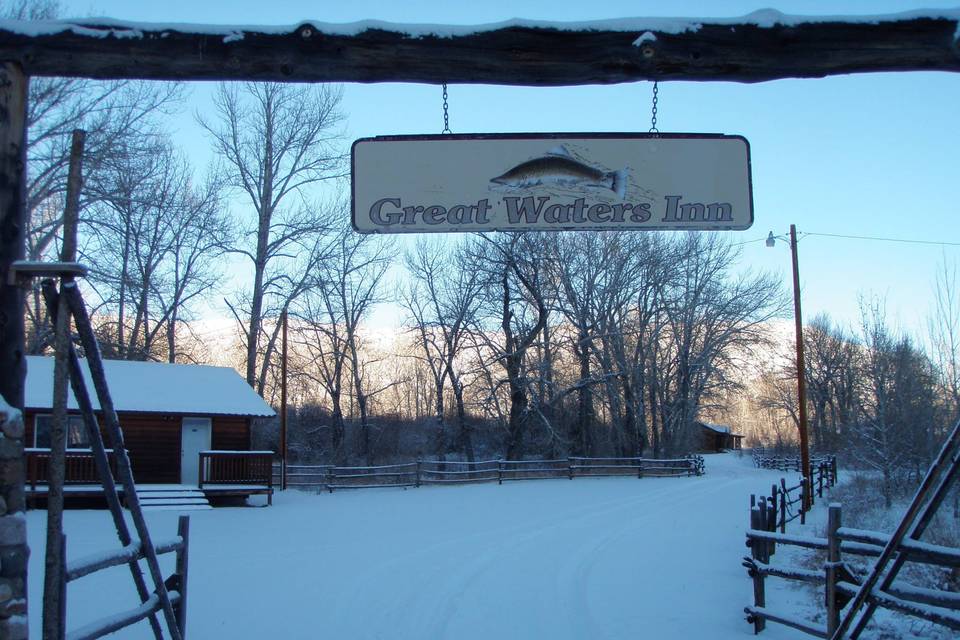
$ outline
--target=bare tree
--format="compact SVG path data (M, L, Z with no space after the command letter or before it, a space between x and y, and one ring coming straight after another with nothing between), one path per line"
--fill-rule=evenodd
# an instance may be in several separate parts
M340 230L331 241L324 260L318 262L295 306L295 315L303 321L300 343L309 343L318 370L317 379L325 388L334 406L334 449L343 453L343 414L342 399L345 391L344 376L349 375L349 393L357 407L361 432L361 455L370 464L372 457L368 402L370 398L390 387L393 383L377 387L378 380L371 380L367 368L372 362L364 349L361 324L374 306L386 298L381 284L393 258L392 243L380 236L358 235L350 227Z
M827 315L818 315L804 329L804 341L807 399L809 404L810 426L815 447L836 451L845 428L854 423L859 413L859 385L857 381L859 375L861 351L852 338L840 328L833 326ZM785 372L796 381L796 369L794 363Z
M769 275L746 273L731 277L729 270L735 252L731 245L715 235L688 233L679 240L680 253L674 268L675 277L668 293L666 312L668 326L663 349L659 349L656 370L663 445L667 452L689 451L693 445L693 422L704 403L725 387L736 383L728 374L736 368L738 359L747 359L755 347L766 342L763 324L785 311L785 302L780 284Z
M253 270L253 283L248 295L237 301L245 307L240 311L236 302L230 306L241 325L246 348L246 380L262 394L277 335L276 327L268 336L264 331L264 319L269 315L277 317L309 286L308 281L324 255L316 250L330 224L322 207L306 204L306 190L312 185L344 176L344 155L339 145L341 134L337 128L342 119L340 111L341 89L327 85L310 86L258 83L220 85L214 99L216 116L213 121L200 116L199 121L211 136L215 150L226 163L228 181L245 195L255 214L253 223L244 234L245 241L232 250L248 258Z
M435 393L435 416L437 423L435 443L435 453L443 461L447 448L445 432L444 389L448 379L454 395L457 414L459 449L470 463L475 460L473 440L466 414L463 373L457 363L465 349L468 327L473 324L480 301L482 281L478 272L469 265L465 253L459 250L441 246L436 242L419 241L413 251L406 255L407 270L414 282L402 296L403 304L410 314L423 358L432 375Z
M26 184L27 238L26 257L30 260L41 260L51 255L60 237L72 130L79 128L85 129L84 173L88 181L96 177L103 161L113 158L130 139L149 145L156 128L156 118L171 111L178 104L182 94L182 85L175 83L157 83L134 81L97 81L77 78L33 77L30 83L27 107L27 175ZM39 287L32 291L26 311L28 324L26 347L29 353L40 353L49 344L51 331ZM0 17L21 20L55 19L60 13L60 4L52 0L16 0L0 7ZM83 193L81 205L89 201L92 194Z
M168 361L175 362L177 354L176 332L178 323L189 311L190 303L217 283L221 272L212 264L222 253L229 238L230 226L225 217L217 181L210 179L196 187L191 177L192 169L183 157L176 153L169 141L157 138L152 145L121 153L104 161L101 169L88 184L87 189L95 198L85 211L81 221L85 247L84 258L92 267L89 283L102 298L101 312L106 310L108 321L100 325L108 350L113 356L125 359L159 358L165 351Z
M897 339L887 326L882 302L861 300L862 330L863 345L865 351L862 373L865 382L863 419L856 428L859 439L861 459L881 474L883 479L882 490L888 508L892 506L897 473L904 463L905 445L903 425L896 423L890 407L892 399L896 365L894 352Z
M957 263L949 264L944 258L935 280L935 309L929 323L929 333L934 358L939 370L942 386L949 403L950 417L947 422L955 422L960 416L960 292L958 292Z
M317 385L325 392L331 408L331 441L333 460L339 464L346 460L346 452L344 447L345 427L343 403L344 393L344 381L347 359L347 351L343 329L343 317L331 296L315 295L308 293L296 302L292 312L293 317L297 319L292 331L294 343L298 345L305 355L305 362L295 368L296 375Z
M637 233L621 237L622 246L617 252L613 275L608 286L608 300L599 316L600 340L602 347L600 359L604 372L618 376L623 407L621 454L641 456L649 442L648 434L656 429L647 430L647 420L656 414L649 410L645 392L648 384L648 371L654 345L659 341L664 324L664 292L669 281L672 247L659 234ZM607 393L612 397L613 389Z
M505 383L509 391L509 411L506 455L508 459L520 459L523 455L525 434L530 415L527 368L525 359L529 350L545 326L547 310L544 300L544 289L542 259L542 237L536 234L523 233L486 237L476 245L474 255L478 265L485 273L489 306L487 310L499 325L499 337L486 341L493 360L503 366L505 377L496 386ZM482 325L478 330L478 335L489 336ZM495 296L500 300L492 305Z

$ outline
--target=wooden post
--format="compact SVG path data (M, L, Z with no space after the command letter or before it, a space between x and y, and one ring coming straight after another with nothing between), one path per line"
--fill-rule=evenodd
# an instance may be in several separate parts
M787 516L787 504L789 497L786 487L786 482L784 478L781 478L781 489L782 487L780 505L780 533L785 533Z
M761 531L769 531L768 518L768 501L766 497L759 502L759 515L758 526ZM769 562L769 558L771 554L769 541L764 540L759 543L759 552L760 554L758 559L764 562Z
M757 607L765 607L765 593L764 576L757 571L753 576L754 604ZM750 517L750 528L753 530L766 530L762 520L762 510L766 500L760 500L760 507L752 507ZM751 542L751 554L753 559L758 562L765 562L763 548L765 546L763 541L753 539ZM765 619L760 616L754 616L754 632L757 634L765 629Z
M69 382L70 318L65 297L60 295L55 322L54 353L53 406L50 434L50 457L48 467L47 526L43 607L43 640L58 640L64 636L59 600L61 591L60 574L64 565L61 556L64 495L63 488L65 484L68 410L67 403ZM62 232L63 240L59 258L61 262L74 262L76 258L80 192L82 187L81 171L85 134L82 130L74 130L69 161L66 202L63 214ZM64 276L60 281L61 290L75 285L72 277Z
M797 249L796 225L790 224L790 233L793 277L796 354L797 389L800 447L800 462L802 476L809 482L811 475L809 456L808 421L807 416L804 349L802 323L801 296ZM808 491L803 498L803 510L808 509L810 505L808 501L811 497Z
M773 532L777 531L780 511L784 501L785 495L782 495L777 484L773 484L771 488L770 501L770 510L771 526L770 531ZM785 484L782 478L781 480L781 484Z
M498 466L497 470L498 474L497 479L498 477L498 485L502 485L502 480L503 480L502 476L503 472L503 463L502 459L497 461Z
M421 485L421 480L422 460L418 458L416 462L415 481L415 485L418 489Z
M643 477L643 463L642 459L638 459L637 463L638 467L638 479L642 479Z
M178 521L178 534L182 539L182 544L176 555L176 565L175 570L178 577L177 586L180 595L180 599L175 611L177 624L182 638L186 639L187 609L188 565L189 557L189 516L181 515Z
M282 342L281 365L281 396L280 429L281 471L281 490L286 490L287 486L287 374L288 349L288 326L287 311L285 308L282 315Z
M841 561L841 541L837 533L841 525L841 507L838 503L829 505L827 536L828 541L827 558L825 568L826 578L825 595L827 615L827 637L831 638L839 625L841 607L837 599L837 589L838 571Z
M66 536L61 533L60 540L60 569L58 577L58 617L59 621L58 630L58 640L65 640L66 634L66 594L67 582L66 575L67 571L66 550Z
M568 463L569 469L568 467L569 478L571 481L574 477L574 473L573 458L569 457L568 458Z
M801 478L801 509L800 511L801 525L805 524L806 513L809 507L808 506L809 503L807 498L808 486L806 478Z
M0 395L14 408L23 409L26 368L24 353L24 292L17 283L8 280L10 264L24 257L27 220L25 205L26 139L26 110L28 78L18 64L0 62L0 373ZM0 496L7 506L0 515L0 523L7 535L3 551L3 576L12 593L8 601L28 603L26 590L29 549L21 512L25 511L24 440L23 419L7 416L9 420L0 419L3 426L4 448L0 455ZM7 635L26 638L27 630L14 611L0 610L0 637Z

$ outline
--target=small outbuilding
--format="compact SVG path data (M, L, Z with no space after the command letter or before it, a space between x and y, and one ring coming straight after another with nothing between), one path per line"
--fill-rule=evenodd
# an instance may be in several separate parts
M708 453L719 452L725 450L738 450L742 448L743 435L735 434L729 426L716 424L705 422L696 422L695 424L699 427L700 433L700 444L699 451Z
M111 396L123 433L137 485L163 484L191 487L207 494L228 495L272 494L272 451L251 451L251 424L253 419L274 416L275 412L232 368L200 365L105 360L103 364ZM53 357L27 356L24 417L27 452L27 493L45 493L47 461L49 454L53 390ZM98 482L86 432L72 391L69 398L67 482L69 494L78 495L82 486L94 491ZM87 368L82 366L89 391L102 433L103 417Z

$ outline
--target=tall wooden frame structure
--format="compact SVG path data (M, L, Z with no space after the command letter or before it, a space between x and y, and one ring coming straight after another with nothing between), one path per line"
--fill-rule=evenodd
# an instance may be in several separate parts
M10 273L10 264L23 258L25 240L26 102L30 75L167 80L245 80L295 82L365 82L473 83L538 86L607 84L647 80L679 80L757 82L787 78L814 78L860 72L936 70L960 72L960 9L856 18L790 17L766 10L738 19L626 19L574 25L515 21L482 27L408 27L371 22L348 25L305 23L289 28L254 28L145 24L117 21L0 22L0 394L14 407L23 408L24 358L23 290ZM23 430L13 420L5 422L0 445L0 586L10 587L10 596L0 603L0 638L26 638L26 537L20 514L24 508Z

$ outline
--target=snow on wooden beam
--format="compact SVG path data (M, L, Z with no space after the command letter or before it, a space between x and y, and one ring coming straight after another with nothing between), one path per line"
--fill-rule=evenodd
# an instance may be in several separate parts
M105 18L67 21L0 21L0 59L19 63L29 75L172 80L229 80L463 83L540 86L606 84L656 79L673 80L759 82L783 78L806 78L862 72L933 70L960 72L959 10L922 11L876 16L790 16L768 10L733 19L690 19L644 18L573 23L516 21L477 26L403 25L369 21L347 24L307 22L292 26L224 26L125 22Z

